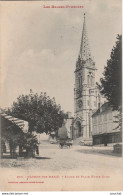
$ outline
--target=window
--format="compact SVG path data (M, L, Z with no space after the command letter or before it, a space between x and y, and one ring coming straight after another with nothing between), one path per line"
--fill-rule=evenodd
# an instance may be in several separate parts
M92 78L92 86L94 86L94 78Z
M102 131L102 125L99 125L99 133L103 132Z
M102 121L102 117L103 116L99 115L98 120L99 123L103 122Z
M107 132L111 132L112 130L112 123L110 122L106 125L108 125Z
M88 74L87 81L88 86L89 84L89 76Z
M97 122L97 118L95 116L93 119L93 123L96 124Z
M91 72L89 72L87 78L88 86L94 86L94 80L93 73Z
M105 124L107 123L103 124L103 132L107 132L107 124Z
M80 88L82 85L82 76L79 76L78 79L78 84Z
M97 131L97 126L95 124L93 127L94 133L98 132Z
M92 76L90 76L90 84L92 87L92 80L93 80Z

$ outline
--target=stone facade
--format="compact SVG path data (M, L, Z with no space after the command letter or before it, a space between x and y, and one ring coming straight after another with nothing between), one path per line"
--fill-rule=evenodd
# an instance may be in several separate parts
M122 137L121 132L117 127L118 127L118 123L116 123L117 119L116 116L118 115L118 111L112 111L114 110L110 107L108 102L105 102L92 116L92 122L93 130L92 134L93 140L93 144L100 144L115 143L120 142L122 141Z
M59 128L58 133L58 137L61 138L65 138L63 139L67 138L65 139L70 138L72 139L72 131L71 126L73 119L74 118L67 118L69 119L65 119L63 124L61 128Z
M87 33L86 24L85 13L84 15L84 21L83 26L82 37L80 46L80 50L78 58L76 62L75 75L74 95L74 119L72 127L73 129L73 137L76 138L82 136L85 140L87 137L87 139L92 137L92 117L91 117L94 110L97 110L98 106L100 103L100 96L99 91L95 83L95 78L96 70L97 70L90 51Z

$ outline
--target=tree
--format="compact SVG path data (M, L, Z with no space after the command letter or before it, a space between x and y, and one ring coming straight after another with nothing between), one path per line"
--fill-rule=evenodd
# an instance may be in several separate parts
M38 141L37 136L32 134L32 133L29 132L25 133L23 131L22 135L21 133L18 139L19 151L19 156L23 156L23 149L27 150L26 151L26 155L24 156L30 157L34 157L35 155L35 151L37 151L38 147Z
M119 110L121 109L122 97L122 57L122 36L118 34L116 44L113 48L111 53L110 58L111 59L107 60L107 65L104 69L103 77L104 75L104 77L100 79L101 85L100 84L101 91L100 89L102 96L103 94L105 98L106 97L110 105L113 109L114 110Z
M118 115L116 117L115 115L116 119L115 123L118 123L118 125L116 128L122 129L122 106L121 108L122 102L122 37L121 35L117 35L117 39L116 44L113 48L111 53L110 58L111 59L107 60L107 65L104 69L103 77L104 75L104 77L100 79L101 84L100 87L99 85L101 94L105 96L106 97L108 101L110 106L115 110L119 111Z
M16 148L19 147L19 156L23 156L23 149L27 150L26 151L26 155L24 156L33 157L35 156L35 151L38 147L38 143L37 136L30 133L31 132L25 133L15 124L10 124L3 128L2 127L1 136L1 143L2 149L1 151L3 154L5 146L5 142L9 143L10 153L11 158L16 158L17 154L16 153Z
M38 133L42 133L44 132L47 134L49 134L55 131L57 135L57 133L60 126L61 128L64 119L67 115L62 111L60 105L56 105L55 98L51 99L50 98L50 97L45 94L47 93L42 93L39 95L36 93L37 94L21 95L18 97L16 102L13 102L12 108L10 109L8 109L7 114L8 114L21 119L23 120L27 120L29 123L29 130L30 132L35 131Z
M16 149L19 144L18 143L19 138L22 133L23 133L21 129L17 126L14 124L11 124L7 125L7 126L3 128L2 126L1 131L1 143L4 143L1 145L5 146L5 142L7 141L9 145L11 158L17 157L16 156Z

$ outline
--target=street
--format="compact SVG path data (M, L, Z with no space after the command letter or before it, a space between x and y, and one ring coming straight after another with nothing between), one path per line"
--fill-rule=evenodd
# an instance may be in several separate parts
M108 147L101 146L103 147L91 146L86 146L74 145L70 148L64 147L60 149L58 144L50 144L50 143L46 141L42 141L39 148L39 156L36 156L36 158L24 159L18 158L20 159L9 159L9 161L6 159L2 159L1 162L2 167L20 168L29 169L29 170L34 169L51 170L55 171L64 170L75 170L75 169L87 171L95 171L104 169L106 166L106 169L111 170L120 171L121 169L122 159L120 155L116 155L111 151L113 151L113 147L107 146Z
M8 181L21 181L21 184L26 181L26 183L30 181L36 183L36 186L34 183L29 185L24 185L23 187L26 191L32 188L35 190L45 190L47 189L54 190L63 188L63 190L71 189L72 190L78 189L85 190L91 189L92 190L100 190L101 187L105 190L111 189L113 190L122 190L122 157L117 155L113 154L111 146L104 147L90 146L86 146L74 145L70 148L66 148L60 149L59 145L53 144L43 141L40 145L40 154L36 158L24 159L1 159L2 173L2 178L4 178L4 183L6 180L6 186ZM12 185L8 185L8 189L13 189L17 188L18 189L20 185ZM10 177L8 179L6 176L9 172ZM115 189L115 185L120 187ZM52 187L50 186L52 182ZM40 181L40 184L37 183Z

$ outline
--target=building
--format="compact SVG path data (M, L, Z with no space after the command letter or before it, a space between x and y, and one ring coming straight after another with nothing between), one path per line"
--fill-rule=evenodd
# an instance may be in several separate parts
M59 128L58 131L58 135L57 137L55 132L52 132L52 134L50 134L49 139L50 143L56 143L57 141L57 139L73 139L72 127L71 123L72 125L73 119L72 114L71 112L67 112L67 119L64 119L64 121L62 125L63 126Z
M93 133L92 131L93 142L94 146L96 144L103 144L107 145L107 143L115 143L120 142L122 141L122 137L121 132L117 127L118 125L119 124L114 121L117 121L116 117L118 113L118 111L113 111L111 107L110 107L108 102L106 102L92 115L92 119Z
M1 129L3 129L13 124L14 124L19 128L25 133L29 132L28 131L29 127L28 121L22 120L6 114L4 113L0 113L1 121Z
M81 137L84 139L90 139L92 136L92 117L93 110L97 110L100 103L100 96L98 88L95 83L95 79L96 69L95 63L91 55L87 33L86 25L86 21L85 14L84 15L84 20L81 40L80 49L77 61L76 60L75 76L74 95L74 120L72 125L73 131L73 136L74 138Z
M72 125L73 119L73 118L71 114L71 112L67 112L68 117L67 118L66 120L65 118L63 124L61 128L59 128L58 133L58 137L61 138L69 138L73 139L72 128L71 123Z
M12 133L12 136L15 135L15 137L13 137L14 140L16 136L16 133L14 132L19 132L21 131L25 133L27 133L29 128L29 125L27 121L19 119L20 118L16 118L12 116L8 115L4 113L0 113L1 127L1 133L0 137L1 145L1 152L2 156L4 154L2 153L11 152L10 145L8 141L4 136L8 134L9 137ZM19 153L19 146L16 147L16 152ZM7 130L9 131L6 131Z

